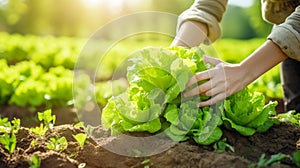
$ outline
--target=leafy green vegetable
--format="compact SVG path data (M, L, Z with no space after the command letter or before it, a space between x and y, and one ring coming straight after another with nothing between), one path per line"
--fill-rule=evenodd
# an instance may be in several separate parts
M72 89L73 75L72 71L60 66L50 68L47 73L41 66L37 64L32 61L26 61L20 62L14 65L8 66L6 62L0 59L0 65L3 65L0 70L0 104L4 104L8 103L24 107L24 106L35 107L44 105L48 107L53 106L64 106L71 105L73 101Z
M29 161L28 163L30 167L31 168L40 168L41 162L40 158L35 154L32 156L32 161Z
M30 128L30 131L35 134L40 136L44 136L46 133L48 129L42 122L40 125L41 126L38 126Z
M11 122L12 127L11 128L13 133L16 133L14 134L18 133L18 131L20 128L21 124L21 120L16 118L14 118Z
M8 134L6 133L1 136L0 137L0 142L4 147L10 154L13 153L16 147L16 143L17 143L16 137L14 133Z
M265 167L269 166L275 163L280 163L281 160L285 158L289 158L290 156L285 154L279 153L277 154L271 155L270 159L266 159L265 156L265 154L262 154L260 157L258 162L256 163L254 163L249 166L250 168Z
M0 72L0 103L2 104L7 103L7 102L12 94L13 94L15 89L23 79L22 78L17 71L12 69L7 66L4 66L2 70Z
M83 133L79 133L75 135L72 135L74 139L78 142L81 148L83 147L86 141L87 135Z
M300 113L296 113L296 111L294 110L292 110L285 113L282 113L277 115L278 119L283 122L289 122L296 125L296 126L300 127Z
M249 136L254 134L256 132L264 132L268 130L274 123L278 123L278 120L270 117L276 115L275 108L278 102L270 102L265 105L265 99L264 95L258 92L252 92L246 88L239 92L227 98L224 102L224 112L221 118L224 120L226 128L232 128L236 130L241 134L245 136Z
M34 80L33 79L29 79L24 82L21 83L15 91L9 102L11 104L16 104L23 107L28 104L34 106L41 106L44 101L45 101L44 97L45 93L45 90L43 86L44 84L43 82Z
M23 61L18 63L14 66L14 70L17 71L20 76L20 77L22 80L26 80L28 78L34 79L38 79L44 72L43 68L40 66L36 64L32 61Z
M170 106L166 109L165 116L166 120L170 122L171 124L169 129L165 131L168 136L175 141L178 141L182 139L188 139L189 136L192 136L195 141L200 144L207 145L212 143L220 139L222 135L222 131L217 126L222 125L220 114L218 118L218 115L212 116L213 112L213 109L208 107L200 108L196 106L198 102L197 99L191 101L183 102L179 109L174 105ZM213 121L208 126L207 123Z
M54 125L56 120L56 116L54 115L52 115L52 111L53 110L50 109L46 110L42 112L38 112L38 117L39 121L44 121L45 125L46 126L51 129L52 129Z
M0 117L0 132L3 133L10 133L12 128L11 124L8 120L8 118L4 118Z
M8 118L1 118L0 116L0 133L2 133L2 135L0 137L0 142L4 147L10 154L14 152L16 146L16 142L17 143L15 134L18 133L20 126L20 119L18 119L14 118L12 121L8 121Z
M47 146L47 148L53 150L58 151L62 151L66 149L68 145L68 143L65 137L51 137L49 140L49 142Z
M61 107L67 106L73 104L72 86L73 84L73 76L72 71L59 66L60 67L54 67L49 69L49 72L44 74L40 77L40 81L42 81L46 87L45 90L44 97L46 100L46 102L42 102L47 104L52 104L52 106L56 106Z
M159 90L154 90L152 93L153 94L145 95L144 100L146 101L128 101L126 92L120 95L109 100L107 106L103 110L103 114L102 112L103 117L102 123L104 127L112 127L116 129L114 131L120 132L127 131L143 131L156 132L161 128L161 124L159 118L158 118L161 112L161 106L152 101L152 102L146 100L152 100L148 97L155 96L160 96L156 94L158 94ZM140 105L144 108L139 108Z
M37 135L42 136L44 136L46 132L48 129L52 129L54 125L56 120L56 116L54 115L52 115L52 111L53 110L49 109L42 112L38 112L38 117L39 121L43 121L44 122L39 124L41 125L36 127L30 128L30 131Z
M129 63L127 76L129 84L129 88L121 94L112 97L102 111L102 123L103 127L112 129L112 134L127 131L133 132L138 131L146 131L153 133L163 130L167 136L174 140L179 141L193 137L199 143L208 144L217 140L221 137L222 131L216 126L221 124L220 117L212 117L210 108L199 108L195 105L201 100L207 99L207 97L201 97L191 100L183 100L180 95L186 88L185 86L188 80L197 72L205 70L209 67L202 61L203 51L199 48L188 49L181 47L173 47L168 49L154 48L147 48L137 52L129 59ZM168 128L163 128L162 125L168 126ZM201 133L207 133L206 137ZM210 122L209 126L206 122Z
M246 88L238 93L233 95L225 100L223 105L222 101L210 107L197 107L198 103L209 98L205 96L197 96L190 98L185 98L181 96L182 92L191 88L186 88L186 84L191 77L198 72L206 70L211 67L204 63L202 57L204 53L201 48L195 48L189 49L182 47L174 47L170 48L147 48L140 50L133 54L128 60L127 78L129 85L126 91L109 99L102 112L102 116L101 121L104 128L110 128L113 134L129 131L129 132L146 131L151 133L162 132L174 141L183 141L191 138L199 144L208 145L218 141L222 136L222 131L219 126L224 123L227 128L231 129L235 129L243 135L249 136L257 132L264 132L279 120L270 117L275 114L275 107L278 102L271 102L265 106L265 98L261 93L253 92ZM198 85L203 82L202 80Z
M230 145L226 142L226 138L223 138L223 139L215 143L214 143L213 147L214 149L217 153L221 153L225 152L226 148L229 148L230 151L235 152L234 147Z

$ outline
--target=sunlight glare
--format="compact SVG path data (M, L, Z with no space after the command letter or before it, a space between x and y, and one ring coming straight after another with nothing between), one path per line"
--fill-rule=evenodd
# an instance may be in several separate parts
M92 8L98 6L99 4L103 4L107 5L108 8L111 8L109 9L115 12L118 13L120 9L121 9L125 2L125 0L82 0L82 1L87 7Z
M99 3L100 5L101 0L82 0L85 4L87 7L94 7L98 5Z
M123 4L125 1L123 0L109 0L108 2L110 7L113 11L117 11L116 12L122 8Z

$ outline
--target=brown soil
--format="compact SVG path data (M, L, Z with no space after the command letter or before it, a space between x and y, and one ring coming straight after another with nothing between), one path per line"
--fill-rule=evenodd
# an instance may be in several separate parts
M273 98L269 101L277 101L278 103L278 104L275 109L278 114L280 113L284 113L285 112L283 99L277 98Z
M227 143L234 146L235 152L227 151L220 153L215 152L212 146L203 146L195 144L192 140L178 143L168 150L162 153L146 157L134 157L122 156L106 150L105 146L122 142L122 136L110 137L107 131L100 128L95 129L98 136L102 135L102 138L98 139L99 143L95 143L95 139L88 138L87 143L81 148L71 135L79 133L86 133L82 127L75 127L71 125L63 125L57 126L47 132L45 137L39 137L29 132L27 128L22 127L17 135L17 149L11 156L1 145L0 152L0 167L21 167L27 168L30 161L33 155L37 155L41 160L41 168L47 168L62 167L64 168L81 166L87 168L118 167L143 167L147 166L152 167L181 167L215 167L230 168L235 167L239 168L243 167L247 167L250 163L257 162L261 154L265 153L268 159L273 154L281 153L290 154L297 150L297 141L300 142L300 129L288 123L282 123L273 127L267 132L263 134L255 134L250 137L244 137L233 131L224 130L224 137L227 138ZM68 142L68 146L66 150L58 152L47 149L46 145L49 138L57 136L65 136ZM294 163L289 159L284 159L280 164L272 165L272 167L296 167ZM36 138L36 145L29 144Z
M115 146L125 151L132 148L131 153L137 145L144 145L130 142L122 136L110 136L110 132L99 127L92 130L94 138L88 137L87 141L83 147L81 148L72 135L80 133L86 133L87 130L81 127L75 127L71 124L78 122L74 109L70 108L52 109L53 114L57 115L57 125L53 129L48 131L44 137L40 137L31 133L27 127L35 126L39 123L32 120L31 116L36 116L36 114L15 106L2 107L1 115L12 119L13 117L22 118L22 126L17 135L17 147L13 154L9 154L7 150L0 144L0 168L7 168L24 167L28 168L33 156L36 155L41 159L41 168L54 168L58 167L67 168L78 167L83 168L97 168L116 167L120 168L127 167L135 168L142 167L160 167L164 168L183 167L191 167L212 168L216 167L229 168L238 168L247 167L252 163L256 163L262 154L266 154L266 158L269 159L271 155L281 153L290 155L294 152L300 149L300 128L288 123L281 123L270 128L270 130L263 134L257 133L249 137L242 136L236 132L223 129L223 136L228 144L234 147L235 153L227 149L225 152L219 153L215 151L212 145L206 146L198 145L192 140L190 140L176 144L169 149L161 153L144 157L138 157L142 153L136 153L132 155L123 156L107 150L109 146ZM64 136L68 142L68 148L59 152L47 149L47 145L50 137L58 137ZM284 159L280 163L271 165L271 167L297 167L291 159ZM128 134L133 137L140 136L148 136L148 134L142 133ZM153 143L161 144L167 140L163 139ZM34 141L36 141L35 145L30 144ZM41 111L44 109L36 109L36 111ZM28 121L23 119L28 117Z

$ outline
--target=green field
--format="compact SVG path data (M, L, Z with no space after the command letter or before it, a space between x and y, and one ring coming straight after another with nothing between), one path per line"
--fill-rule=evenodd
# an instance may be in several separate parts
M2 32L0 35L0 74L0 104L8 104L33 107L44 106L50 107L55 106L72 106L74 103L72 93L73 71L76 61L80 62L84 60L77 60L79 56L88 63L95 59L95 53L99 50L105 50L98 67L91 68L95 73L94 79L90 79L86 78L88 84L95 79L96 97L97 101L101 106L105 105L106 101L112 94L112 89L107 89L109 84L104 84L113 80L118 80L115 73L120 67L126 58L133 52L145 47L168 47L171 41L170 37L159 35L138 35L121 40L108 47L100 47L107 41L96 41L93 49L91 53L83 52L88 46L85 45L88 40L84 39L64 37L42 36L44 37L32 36L11 35ZM264 39L239 40L227 39L223 39L208 47L204 47L208 54L226 61L233 63L237 63L241 61L257 48L261 44L263 43ZM268 98L282 98L282 92L280 82L279 67L277 66L250 85L253 89L264 93ZM119 82L121 92L123 87L127 87L123 82Z

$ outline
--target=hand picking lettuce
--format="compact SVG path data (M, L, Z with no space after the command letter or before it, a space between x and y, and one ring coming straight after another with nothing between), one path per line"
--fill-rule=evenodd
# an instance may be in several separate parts
M127 70L127 79L129 83L128 89L120 95L114 96L109 100L102 112L101 122L103 127L111 129L113 135L122 132L139 132L146 131L151 133L164 132L166 136L175 141L183 141L192 138L198 143L204 145L208 145L217 141L222 137L222 125L229 129L234 129L243 135L249 136L257 132L263 132L268 130L277 120L269 117L276 114L275 109L277 102L271 102L265 105L265 99L262 93L254 92L246 88L239 92L227 98L222 102L217 103L213 106L197 107L197 103L210 98L206 96L198 96L186 98L182 96L186 89L186 84L191 77L197 73L210 68L210 65L204 63L202 59L204 53L202 49L198 47L189 49L177 46L169 48L147 48L137 51L128 59L129 63Z

